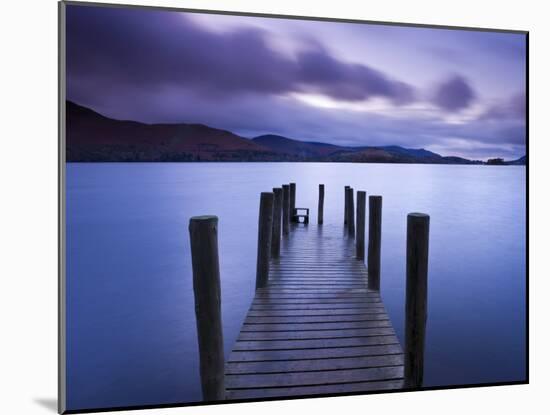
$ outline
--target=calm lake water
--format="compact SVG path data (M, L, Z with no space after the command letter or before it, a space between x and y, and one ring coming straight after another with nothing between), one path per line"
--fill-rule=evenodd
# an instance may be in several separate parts
M201 400L188 228L190 216L209 214L219 215L219 236L225 352L228 356L254 294L259 193L292 181L297 183L297 207L311 207L315 224L319 182L325 184L325 225L342 226L344 185L383 196L381 294L402 345L404 323L406 214L415 210L431 215L429 279L429 308L425 370L425 386L438 386L523 380L525 376L525 281L526 277L525 232L525 167L299 163L117 163L109 164L67 164L67 343L68 409L177 403Z

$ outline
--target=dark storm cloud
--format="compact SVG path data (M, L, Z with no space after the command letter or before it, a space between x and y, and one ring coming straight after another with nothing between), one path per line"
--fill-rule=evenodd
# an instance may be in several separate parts
M299 54L297 62L299 68L297 79L301 82L322 93L337 99L349 101L358 101L366 99L372 96L379 96L391 98L397 104L412 102L414 95L412 87L402 82L390 80L381 72L360 64L344 64L331 56L325 51L320 49Z
M506 101L493 105L484 113L480 117L481 120L493 121L497 121L509 119L525 120L527 115L526 110L526 104L527 104L525 92L521 92L512 96Z
M402 82L392 80L381 72L364 65L339 61L319 46L298 54L294 59L277 52L269 47L265 31L247 28L219 34L205 30L181 14L175 13L129 9L70 6L68 10L68 30L67 57L69 96L82 101L98 102L98 95L113 93L110 89L129 91L133 88L156 90L171 87L185 87L212 96L253 93L260 94L282 94L292 92L318 92L339 100L355 101L376 97L386 97L398 105L411 101L414 95L412 87ZM127 100L132 100L131 92Z
M353 102L376 97L385 97L395 105L405 104L426 95L372 67L338 60L326 47L342 46L337 37L333 43L319 35L338 34L335 28L300 32L305 38L280 36L276 39L278 45L296 41L301 47L294 56L273 50L270 33L243 25L237 29L212 32L185 14L138 9L104 8L72 5L67 8L67 73L68 98L111 117L149 122L178 122L201 123L251 137L266 133L274 133L302 140L314 140L346 145L400 145L411 148L426 147L447 155L468 155L472 157L519 156L525 152L525 93L492 105L480 118L461 124L447 123L441 112L451 113L467 108L477 99L482 106L488 104L482 100L487 94L485 90L474 91L467 79L476 79L476 86L485 86L478 78L457 75L438 85L429 95L430 101L443 111L419 111L387 105L379 112L348 110L346 105L328 108L307 104L288 94L294 92L322 94L336 100ZM405 57L395 63L410 66L409 79L422 78L422 73L431 71L428 81L449 72L447 64L439 67L431 61L417 64L415 58ZM419 31L407 33L414 45L423 44ZM384 68L376 52L369 50L370 62ZM357 49L357 56L366 59L361 49ZM462 48L471 48L474 43L466 42ZM265 27L272 29L271 22L265 21ZM461 65L455 73L465 73Z
M475 100L476 95L473 89L463 77L456 75L437 86L433 99L434 104L447 111L458 111L466 108Z

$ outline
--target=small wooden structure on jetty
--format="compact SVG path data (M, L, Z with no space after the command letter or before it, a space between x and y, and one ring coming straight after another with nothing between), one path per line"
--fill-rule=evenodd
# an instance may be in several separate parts
M261 194L259 214L256 293L230 356L224 362L217 238L217 216L191 218L190 227L196 311L203 397L205 401L256 399L280 397L344 394L381 390L416 389L422 387L425 329L427 310L427 280L429 216L412 212L407 219L407 240L405 341L404 353L380 297L380 260L382 196L369 196L367 223L367 196L365 191L357 191L357 209L354 203L354 189L345 186L345 227L323 224L324 185L319 185L318 225L291 223L290 214L295 211L296 185L292 183ZM365 246L365 234L368 222L368 247ZM367 254L368 273L365 264L365 250Z

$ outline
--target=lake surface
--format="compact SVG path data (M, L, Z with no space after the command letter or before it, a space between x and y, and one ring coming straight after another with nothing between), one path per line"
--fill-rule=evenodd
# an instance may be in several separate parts
M431 215L428 318L424 386L440 386L525 380L525 352L526 214L526 167L307 163L103 163L67 165L67 380L69 409L177 403L201 400L188 228L191 215L216 214L219 218L219 247L222 288L222 306L225 351L228 356L254 294L259 193L289 182L297 182L297 207L311 207L315 224L319 182L325 184L325 226L343 225L344 185L383 196L381 291L389 316L403 345L405 277L406 214L415 210Z

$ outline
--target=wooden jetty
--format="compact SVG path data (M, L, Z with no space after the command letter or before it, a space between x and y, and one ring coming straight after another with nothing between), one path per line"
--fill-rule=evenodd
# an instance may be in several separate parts
M283 241L280 257L271 261L268 286L257 291L232 352L225 365L226 399L258 398L340 393L401 388L403 380L403 352L380 298L379 292L367 288L367 270L363 262L356 260L354 241L343 237L341 226L302 226L293 224L288 238Z
M207 312L196 309L201 361L201 378L205 400L237 400L359 393L373 391L420 388L422 384L426 311L428 236L429 216L421 214L410 214L408 218L407 251L407 284L405 342L405 353L395 333L380 296L380 246L381 196L369 196L369 218L366 222L366 193L358 192L357 216L354 211L353 189L347 188L345 192L345 227L334 224L316 224L290 223L288 234L273 230L275 222L280 228L293 203L274 203L277 208L273 213L273 193L262 193L259 216L258 237L258 263L255 295L236 342L221 371L219 363L223 358L221 326L214 331L206 329L207 320L221 321L219 297L208 303L216 309ZM370 281L365 262L365 222L369 224L368 262L375 270L375 281ZM205 303L205 294L197 291L199 284L195 284L196 304ZM219 281L207 266L207 280L219 285ZM275 236L281 237L280 245L274 251L271 245ZM324 196L324 185L318 206L321 213ZM219 286L208 290L219 294ZM290 199L295 204L295 193Z

